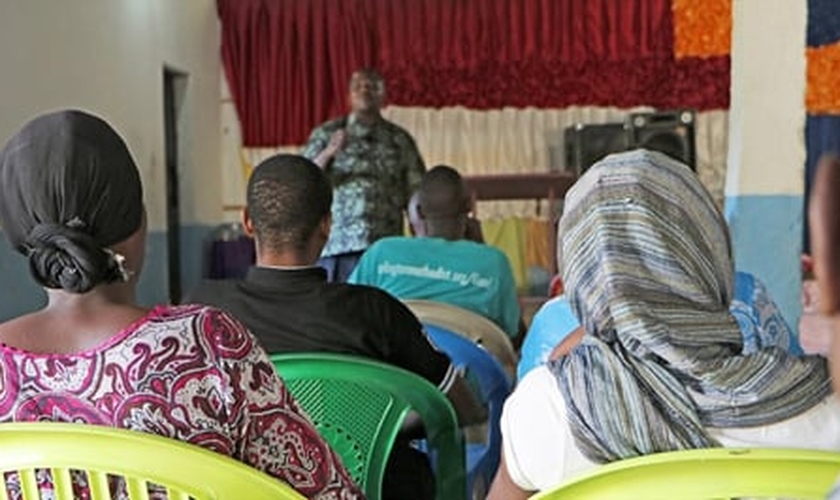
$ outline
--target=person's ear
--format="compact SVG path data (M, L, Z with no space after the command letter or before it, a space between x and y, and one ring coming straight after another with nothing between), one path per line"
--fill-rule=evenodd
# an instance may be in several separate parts
M469 214L472 210L472 205L471 200L467 197L465 197L462 204L462 213L467 214Z
M247 209L248 208L244 208L242 214L242 222L245 232L249 237L254 238L254 231L253 222Z
M321 221L319 225L319 229L324 240L328 239L330 234L332 222L332 215L330 211Z
M419 219L423 221L427 220L426 219L426 216L423 209L422 204L418 203L416 209L417 207L417 214Z

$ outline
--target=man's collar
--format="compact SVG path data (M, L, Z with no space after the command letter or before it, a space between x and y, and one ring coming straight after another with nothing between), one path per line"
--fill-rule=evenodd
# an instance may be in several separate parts
M308 284L322 284L327 282L327 271L318 266L307 266L291 268L285 267L254 266L249 269L245 279L246 282L265 287L279 288L292 287Z

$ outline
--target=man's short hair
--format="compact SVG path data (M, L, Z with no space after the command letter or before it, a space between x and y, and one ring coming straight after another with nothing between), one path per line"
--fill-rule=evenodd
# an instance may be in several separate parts
M447 218L467 213L467 203L466 190L461 176L458 171L451 167L444 165L438 165L429 170L424 176L419 187L419 203L424 218Z
M384 90L384 79L377 69L371 67L367 67L356 70L352 74L350 80L351 84L354 77L358 75L378 83L381 89Z
M292 249L297 250L305 249L312 235L322 221L330 212L332 200L332 188L329 180L321 169L311 161L301 156L284 154L271 157L259 164L254 170L248 182L247 195L247 210L260 245L276 250Z

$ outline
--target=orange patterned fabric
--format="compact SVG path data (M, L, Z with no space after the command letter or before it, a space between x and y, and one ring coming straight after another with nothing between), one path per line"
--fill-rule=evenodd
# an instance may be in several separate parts
M730 55L731 46L732 20L732 0L673 0L672 6L674 30L674 50L676 58L695 57L709 57Z
M806 106L809 113L816 114L840 114L840 86L837 79L840 74L840 41L836 43L819 47L810 47L806 48L807 60L807 83Z

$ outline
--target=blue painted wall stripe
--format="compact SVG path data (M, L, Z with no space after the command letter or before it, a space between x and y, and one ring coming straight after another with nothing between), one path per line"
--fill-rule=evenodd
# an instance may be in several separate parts
M726 197L725 214L730 226L736 269L754 274L766 285L771 295L778 305L789 325L795 330L801 313L800 291L801 287L801 272L800 268L803 196L799 195L750 195Z

